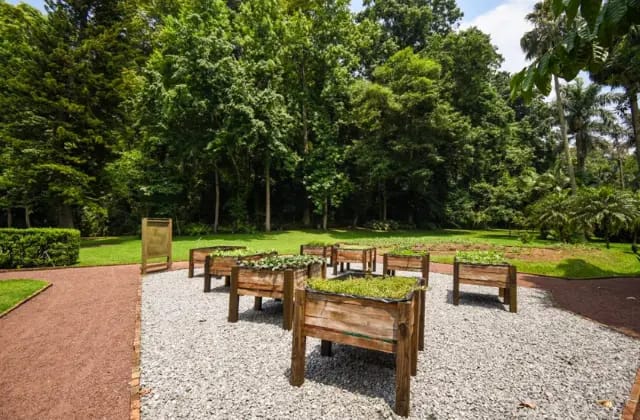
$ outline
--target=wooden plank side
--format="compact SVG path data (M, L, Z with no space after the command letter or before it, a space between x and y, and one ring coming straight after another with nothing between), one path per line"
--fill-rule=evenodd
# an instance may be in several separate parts
M305 325L323 328L329 330L333 330L350 335L367 337L372 339L387 340L396 340L397 332L394 327L394 323L386 322L381 322L374 319L370 319L360 316L353 316L349 318L340 318L336 312L333 312L331 317L327 316L323 317L315 317L305 313Z
M458 279L460 284L467 284L483 286L496 287L503 288L507 286L506 281L500 281L488 280L473 278L469 278L459 277Z
M392 353L396 351L396 344L384 341L377 340L364 337L358 337L345 334L339 332L305 324L304 327L304 335L318 338L336 343L339 343L383 352Z
M360 304L348 303L340 303L328 300L307 299L306 313L315 317L326 317L340 319L356 316L369 318L381 322L395 323L397 316L397 312L391 303L383 307L379 306L369 306Z
M387 269L390 270L415 271L422 271L422 257L403 256L399 256L387 255Z
M361 262L363 253L363 250L351 250L337 248L337 262Z
M282 291L284 282L284 271L257 270L245 269L241 268L239 271L238 280L238 288L248 289L265 290Z
M281 291L260 290L254 289L243 289L237 289L238 295L246 296L263 297L277 299L283 299L284 295Z
M308 291L306 295L308 301L312 300L321 301L329 301L339 303L343 303L361 306L374 307L383 309L388 310L390 303L375 300L365 299L354 297L350 297L331 294L316 293L312 291Z
M509 270L508 266L487 266L477 265L459 264L459 276L464 277L471 278L476 277L491 280L507 280L509 275Z

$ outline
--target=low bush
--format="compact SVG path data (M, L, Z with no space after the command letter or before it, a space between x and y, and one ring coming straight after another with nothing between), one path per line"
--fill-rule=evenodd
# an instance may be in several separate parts
M0 230L0 268L19 268L49 266L63 266L76 264L79 256L80 240L80 231L73 229L41 228L22 229L6 228Z

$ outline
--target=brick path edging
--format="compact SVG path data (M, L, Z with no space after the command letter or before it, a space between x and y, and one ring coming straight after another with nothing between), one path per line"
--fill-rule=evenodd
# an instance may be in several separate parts
M142 278L139 276L139 281L137 295L136 312L136 316L133 343L133 353L131 381L129 382L130 388L130 420L139 420L141 404L140 399L140 383L141 339L141 315L142 293Z

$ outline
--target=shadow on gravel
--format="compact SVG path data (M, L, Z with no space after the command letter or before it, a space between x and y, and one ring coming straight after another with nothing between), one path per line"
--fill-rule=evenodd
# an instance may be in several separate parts
M282 319L283 310L282 303L274 300L264 298L262 304L262 311L256 311L252 308L238 314L238 321L245 321L254 323L274 325L282 328L283 318ZM252 297L241 296L240 299L249 299L253 301ZM228 293L228 288L226 288L226 293Z
M461 288L460 293L460 305L469 305L490 308L506 309L506 307L499 298L497 294L497 287L495 294L487 293L464 292ZM453 290L447 290L447 303L453 304Z
M388 405L393 407L395 403L395 355L333 343L333 357L325 357L320 355L320 345L316 345L306 359L305 379L321 384L334 386L351 392L376 398L383 398Z

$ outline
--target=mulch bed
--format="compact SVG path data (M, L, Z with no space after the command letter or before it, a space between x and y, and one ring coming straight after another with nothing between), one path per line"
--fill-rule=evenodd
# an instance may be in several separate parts
M116 266L30 271L28 277L50 281L54 286L0 319L0 419L43 418L53 419L84 418L125 419L130 417L130 391L129 384L134 361L133 352L137 308L139 304L138 289L140 278L138 265ZM518 280L520 286L544 288L549 291L556 305L640 338L640 279L565 280L526 275L520 275ZM451 274L451 265L431 263L431 271ZM0 272L0 279L25 277L24 273L16 272ZM180 263L174 268L186 268L186 264Z

